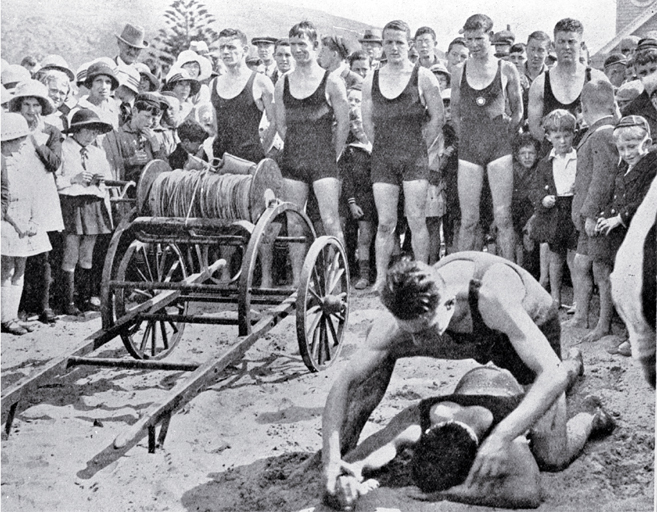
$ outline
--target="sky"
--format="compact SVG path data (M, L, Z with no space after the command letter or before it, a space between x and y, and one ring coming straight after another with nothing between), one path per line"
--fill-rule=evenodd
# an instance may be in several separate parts
M568 17L579 19L585 26L584 39L593 54L615 36L616 0L413 0L331 0L327 5L313 0L277 0L291 5L328 11L335 15L353 19L381 27L390 20L401 19L407 22L413 31L424 24L432 27L437 34L439 48L444 49L454 37L458 36L458 32L469 15L477 13L487 14L494 20L494 31L503 30L508 23L516 36L516 41L526 42L527 35L535 30L542 30L551 34L554 26L558 20Z

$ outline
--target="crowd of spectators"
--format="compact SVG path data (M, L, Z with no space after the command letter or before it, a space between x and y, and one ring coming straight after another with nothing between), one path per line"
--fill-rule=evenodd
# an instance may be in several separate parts
M194 41L167 69L151 57L139 59L149 45L144 28L129 23L117 37L118 55L87 62L74 71L63 56L25 57L19 65L2 61L2 332L19 335L35 328L27 319L35 313L43 323L56 323L59 314L75 315L98 308L103 258L113 230L125 215L125 208L110 203L109 180L138 182L145 166L156 158L170 162L172 168L198 169L227 153L253 161L268 157L279 163L285 183L283 198L304 206L320 232L335 236L347 246L356 288L380 291L390 262L404 252L431 264L458 250L484 250L500 254L530 270L551 293L557 307L562 307L561 285L570 278L574 288L573 326L588 328L591 295L596 284L601 304L599 320L586 339L595 340L610 332L612 312L609 278L617 248L656 171L651 135L657 128L657 40L626 37L598 70L591 67L580 21L561 19L549 34L538 27L523 43L508 29L495 32L490 17L479 14L469 17L444 52L438 50L436 31L426 25L413 33L404 21L392 21L381 30L367 29L354 49L340 35L319 35L310 21L294 25L285 39L261 35L250 40L238 29L223 29L215 42ZM290 249L292 280L298 280L301 258Z

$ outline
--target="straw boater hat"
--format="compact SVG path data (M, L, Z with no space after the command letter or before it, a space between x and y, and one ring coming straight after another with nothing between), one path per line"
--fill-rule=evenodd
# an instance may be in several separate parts
M201 56L191 49L189 50L185 50L180 53L173 67L181 67L185 64L195 62L200 66L200 73L197 80L201 81L210 77L212 72L212 63L206 58Z
M136 94L139 94L140 78L140 73L135 67L131 66L120 66L117 68L116 77L120 85L125 87Z
M31 79L31 75L29 71L22 66L18 65L8 65L1 75L1 80L2 84L8 89L12 89L19 83Z
M71 68L68 65L64 58L58 55L49 55L43 59L41 63L41 70L45 71L49 69L55 69L64 72L68 76L70 81L75 81L75 75Z
M173 90L175 83L182 81L189 81L191 84L191 91L190 95L195 95L199 92L201 84L197 79L192 78L187 70L177 67L173 67L168 73L166 78L166 82L162 90L165 91L169 91Z
M136 69L140 76L140 81L142 76L146 76L150 84L149 88L149 92L157 91L160 87L160 82L156 76L152 73L147 65L143 63L135 63L131 66Z
M124 28L121 35L116 35L117 39L123 42L132 47L137 48L143 49L149 46L148 42L144 40L145 30L140 26L136 26L128 23Z
M21 114L13 113L7 113L3 112L0 119L0 123L1 127L0 132L0 142L6 142L25 137L31 134L31 132L28 126L27 121Z
M89 109L82 108L73 114L69 128L63 132L66 133L74 133L78 131L82 128L90 128L98 130L102 133L107 133L113 130L112 124L102 121L99 117L97 113Z
M86 71L86 78L84 82L85 87L90 89L94 79L100 76L106 76L110 78L112 83L111 91L115 89L119 86L119 81L117 78L114 68L103 62L96 62L91 64Z
M15 87L13 97L9 102L9 112L20 112L23 98L36 98L42 106L42 115L45 116L52 114L55 110L54 106L48 95L48 90L46 86L37 80L27 80L29 81L22 82Z

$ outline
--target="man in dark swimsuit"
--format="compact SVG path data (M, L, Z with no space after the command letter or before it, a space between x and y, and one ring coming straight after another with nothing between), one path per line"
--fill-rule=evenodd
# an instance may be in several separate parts
M344 147L349 131L349 107L344 81L321 67L317 61L319 42L315 27L309 22L301 22L290 29L289 36L290 47L296 64L295 69L286 74L277 83L275 89L276 121L277 131L284 143L281 169L285 185L285 199L300 206L305 206L311 186L316 196L325 233L334 236L345 246L338 212L340 191L337 161ZM298 285L305 248L300 244L290 244L294 285ZM302 234L297 216L289 216L288 228L291 233ZM335 120L335 134L332 128Z
M372 412L384 396L397 360L401 358L419 356L447 359L473 359L482 364L491 362L510 371L520 384L531 384L519 406L495 427L480 447L467 484L481 484L510 472L508 456L511 442L531 428L533 432L533 453L541 469L559 470L565 467L577 456L592 431L592 419L568 423L565 391L584 370L580 352L573 350L563 362L560 357L560 326L557 312L550 295L527 271L503 258L480 252L460 252L447 257L432 266L404 259L389 270L381 301L389 311L381 315L360 352L353 357L330 391L323 415L323 481L325 494L335 496L337 479L342 472L342 457L355 447L361 431Z
M327 500L332 506L346 510L353 506L356 500L379 486L377 470L386 466L401 453L410 449L412 460L397 470L390 468L395 474L383 477L396 481L409 479L433 500L447 500L479 505L509 508L537 508L541 501L540 470L532 454L528 440L532 436L531 431L518 436L509 446L509 471L500 478L472 486L466 485L468 474L476 457L477 449L496 427L517 408L523 399L525 391L510 372L492 365L474 367L463 375L456 386L453 394L428 398L405 409L390 420L386 426L366 439L344 457L343 473L338 479L338 492L335 500ZM590 396L584 399L585 408L573 422L592 421L593 427L591 435L608 434L616 426L612 418L601 406L598 397Z
M246 58L249 50L247 36L240 30L229 28L220 31L218 44L221 59L227 71L210 82L211 102L214 108L214 117L216 125L216 135L213 145L213 156L220 159L226 153L257 163L265 157L264 149L271 146L275 133L275 112L273 102L274 87L270 79L265 75L251 71L246 64ZM263 270L262 287L270 287L272 282L271 272L272 250L271 246L265 245L260 252ZM262 143L259 128L264 112L269 120L268 128L263 134ZM224 246L221 255L229 262L235 251L234 247ZM222 272L222 280L230 280L230 264Z
M375 246L377 274L375 290L380 290L384 283L391 254L395 245L394 236L397 223L398 202L401 186L404 193L404 209L412 236L413 253L417 260L428 262L429 238L426 222L426 202L430 164L438 147L444 121L443 107L438 80L429 70L411 62L408 57L411 38L410 29L405 22L397 20L388 23L383 30L383 44L388 60L387 65L367 76L363 86L362 110L365 133L373 145L371 174L374 196L379 220Z
M567 18L559 21L554 27L554 43L557 56L557 63L553 68L537 77L532 83L529 93L528 120L530 131L535 138L540 141L544 141L544 132L540 125L544 116L556 109L566 109L581 120L581 103L580 98L583 85L592 79L606 78L603 72L589 68L580 61L581 46L583 33L583 25L577 20Z
M221 58L227 71L211 82L211 101L215 110L217 134L213 144L213 155L220 159L225 152L256 163L264 157L264 148L270 145L275 133L273 97L274 87L271 81L264 75L251 71L246 64L246 57L248 53L248 45L246 35L238 29L223 29L219 35L219 49ZM259 129L264 111L270 122L270 129L265 133L261 144Z
M458 192L461 210L461 226L459 236L459 250L473 250L476 245L476 229L480 220L480 202L483 183L483 172L487 172L494 212L494 218L498 231L498 245L503 256L511 261L515 260L515 234L512 221L511 204L513 189L513 173L511 139L517 132L523 116L522 97L518 69L511 63L494 58L491 43L493 22L487 15L477 14L467 19L464 28L464 37L471 56L452 78L451 109L459 140ZM506 113L507 102L510 114Z

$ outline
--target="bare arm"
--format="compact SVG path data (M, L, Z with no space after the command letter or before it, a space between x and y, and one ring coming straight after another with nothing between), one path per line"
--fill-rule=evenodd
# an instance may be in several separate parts
M349 120L349 104L347 98L346 88L343 80L339 77L330 75L327 84L327 93L329 97L330 104L332 105L336 122L336 126L334 140L335 144L336 160L339 158L344 148L349 132L350 127Z
M262 138L262 145L265 152L271 147L276 133L275 108L274 105L274 85L268 77L259 73L255 78L253 87L254 89L253 94L254 98L259 98L260 107L265 113L269 124Z
M360 431L367 421L371 413L383 398L393 372L396 360L391 349L394 343L397 330L396 324L392 318L388 317L383 322L382 328L370 331L365 345L352 359L349 365L337 379L330 390L324 410L322 427L323 443L322 455L323 463L323 481L325 494L332 496L336 495L336 481L341 472L342 454L355 447Z
M470 485L476 481L485 481L503 473L508 463L508 447L512 441L533 426L565 391L568 383L568 375L557 355L551 347L547 339L522 306L522 301L526 293L525 287L517 273L507 265L499 265L490 268L486 273L480 291L479 309L483 320L490 328L505 333L519 356L528 367L536 373L536 379L518 407L496 427L480 448L466 485Z
M540 141L543 141L544 137L544 132L541 126L541 122L543 115L543 105L544 99L543 95L544 87L545 73L543 73L537 77L532 84L529 91L528 114L528 120L530 131L535 138Z
M283 101L284 85L286 79L285 75L280 77L276 84L274 92L275 110L275 116L274 114L276 130L283 141L285 140L286 130L286 119L285 106Z
M426 123L424 129L425 140L428 150L432 146L438 137L442 135L442 128L444 124L444 111L442 99L440 91L440 86L435 75L431 72L424 68L419 68L419 88L429 115L429 119Z
M370 143L374 144L374 133L373 114L372 93L373 73L369 73L365 80L362 91L362 104L361 104L363 124L363 128Z
M518 129L523 118L524 110L522 98L522 91L520 83L520 77L516 66L507 62L502 62L502 69L507 79L506 91L508 100L509 107L511 111L511 127L514 131Z
M454 127L458 139L460 140L461 136L460 131L460 115L459 111L460 103L460 85L462 78L463 70L463 66L458 66L452 79L451 86L451 99L450 103L451 113L451 121Z

